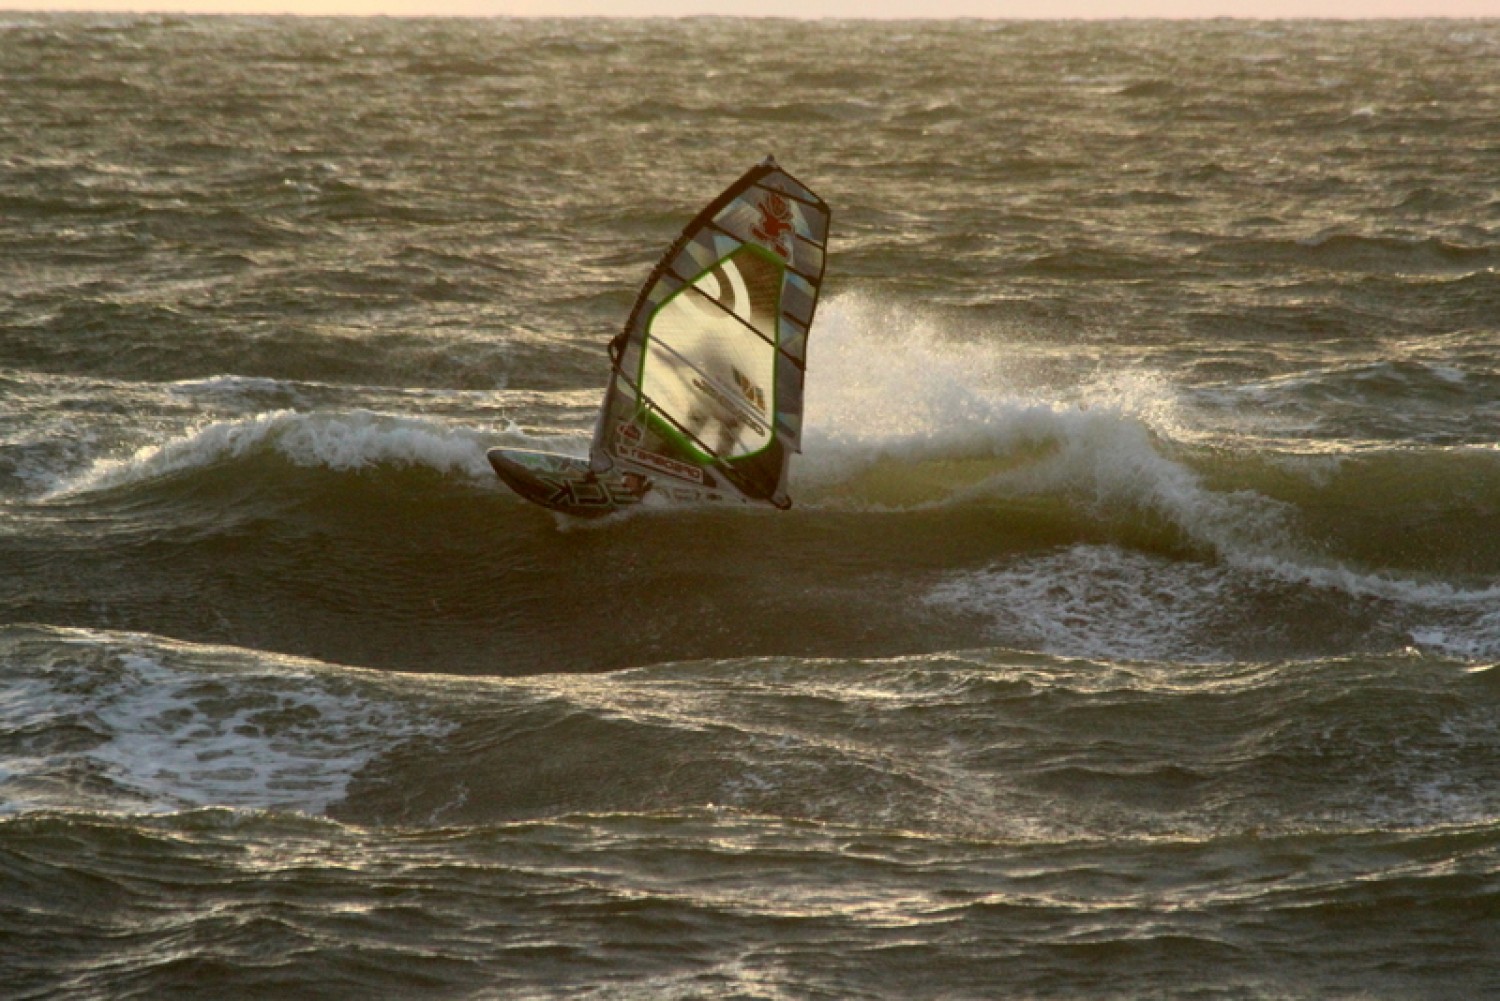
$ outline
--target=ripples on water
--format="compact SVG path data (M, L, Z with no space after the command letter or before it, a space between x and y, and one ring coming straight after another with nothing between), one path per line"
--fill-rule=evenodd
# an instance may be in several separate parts
M590 997L1480 997L1500 990L1494 951L1497 732L1500 260L1499 30L1494 22L1024 24L230 19L0 14L0 900L0 981L20 996L331 995ZM604 350L655 256L702 202L769 151L835 206L828 289L811 342L807 430L790 513L651 512L584 529L523 506L492 479L482 451L501 441L582 450L605 376Z

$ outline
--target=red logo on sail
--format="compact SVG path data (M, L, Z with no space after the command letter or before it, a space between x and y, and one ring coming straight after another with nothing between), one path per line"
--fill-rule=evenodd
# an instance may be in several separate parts
M761 218L751 229L752 235L764 241L784 257L790 257L790 252L785 242L785 238L793 229L791 208L784 197L776 193L770 193L757 206Z

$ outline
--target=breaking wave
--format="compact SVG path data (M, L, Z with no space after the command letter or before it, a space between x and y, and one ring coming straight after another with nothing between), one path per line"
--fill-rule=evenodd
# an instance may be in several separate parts
M478 432L462 430L432 419L389 416L365 411L345 413L301 413L283 410L248 417L210 421L161 443L143 446L124 458L102 458L49 494L50 500L152 480L232 462L257 453L271 452L296 465L344 472L378 466L427 467L438 472L488 482L493 476L483 456L490 440ZM501 439L521 437L518 432L508 431Z

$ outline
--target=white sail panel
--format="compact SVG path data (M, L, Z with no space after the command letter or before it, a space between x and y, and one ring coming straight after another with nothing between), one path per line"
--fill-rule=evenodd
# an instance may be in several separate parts
M642 396L652 401L670 434L680 433L688 450L705 460L743 458L764 449L771 441L775 401L776 355L775 335L781 266L747 245L715 265L657 309L647 327L645 353L639 385Z

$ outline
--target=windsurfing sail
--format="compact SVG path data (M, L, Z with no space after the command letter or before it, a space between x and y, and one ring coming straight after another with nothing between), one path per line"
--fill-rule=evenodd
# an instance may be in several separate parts
M689 223L650 274L622 331L611 343L612 374L591 446L590 465L595 472L638 473L670 496L737 499L790 507L786 484L790 454L800 451L806 344L823 278L830 214L827 204L768 157L736 181Z

